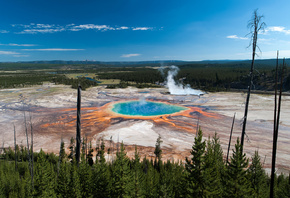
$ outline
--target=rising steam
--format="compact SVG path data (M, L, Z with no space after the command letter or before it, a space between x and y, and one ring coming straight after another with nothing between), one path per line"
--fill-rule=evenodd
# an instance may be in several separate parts
M184 86L182 84L175 81L174 78L178 73L179 72L179 68L177 66L173 66L167 67L169 68L167 76L167 80L166 85L168 87L170 94L175 95L196 95L200 96L201 95L205 93L199 90L192 89L189 84L188 84ZM164 74L164 67L161 67L159 70L162 73L160 74Z

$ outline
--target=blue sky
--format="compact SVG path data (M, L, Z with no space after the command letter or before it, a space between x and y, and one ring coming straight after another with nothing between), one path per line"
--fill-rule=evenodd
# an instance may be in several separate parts
M290 58L290 0L284 0L269 1L265 0L222 0L218 1L170 0L82 0L0 0L0 62L13 61L52 60L86 60L109 61L134 61L157 60L182 60L189 61L235 59L251 59L251 49L247 48L250 40L246 36L249 31L247 24L251 17L254 10L258 8L258 13L264 16L263 20L267 25L265 32L259 35L258 44L262 52L258 58L275 58L277 49L282 57Z

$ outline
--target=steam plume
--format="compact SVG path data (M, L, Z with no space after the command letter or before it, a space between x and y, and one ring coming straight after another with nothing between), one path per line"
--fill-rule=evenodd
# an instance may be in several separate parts
M189 84L188 84L184 86L181 84L177 82L175 82L174 77L178 74L179 70L180 69L176 66L173 65L169 67L169 69L167 77L167 81L166 86L168 87L170 94L175 95L198 95L198 96L203 94L205 93L199 90L192 89ZM162 66L161 69L158 70L163 72Z

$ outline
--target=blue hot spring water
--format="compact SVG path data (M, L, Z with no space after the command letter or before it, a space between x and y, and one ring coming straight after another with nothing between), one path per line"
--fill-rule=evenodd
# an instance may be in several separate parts
M113 112L125 115L132 116L155 116L167 114L170 114L182 111L188 109L185 107L175 105L165 104L166 103L156 102L147 101L141 100L143 101L136 101L122 102L114 104L113 108L112 109Z

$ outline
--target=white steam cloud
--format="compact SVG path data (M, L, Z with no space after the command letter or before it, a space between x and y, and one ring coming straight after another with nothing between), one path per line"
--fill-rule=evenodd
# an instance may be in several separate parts
M180 69L176 66L173 65L169 67L169 69L167 77L167 81L166 86L168 87L170 94L175 95L198 95L198 96L203 94L205 93L199 90L193 89L192 89L189 84L188 84L184 86L181 83L175 82L174 77L178 74L179 70ZM162 72L160 73L164 73L163 70L165 68L161 67L162 68L158 70Z

